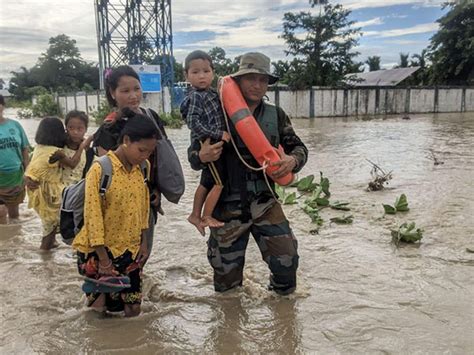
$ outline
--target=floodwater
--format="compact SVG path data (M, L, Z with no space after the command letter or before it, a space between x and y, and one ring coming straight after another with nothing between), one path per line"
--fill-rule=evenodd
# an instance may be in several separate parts
M300 263L297 293L287 297L281 297L267 291L268 271L254 242L249 243L243 288L220 295L213 291L211 269L207 262L205 240L185 221L200 174L189 169L186 158L188 135L187 129L169 131L184 167L188 190L179 205L164 204L166 215L158 220L154 250L145 270L143 313L134 319L100 315L85 309L74 258L70 248L64 245L50 253L39 252L41 224L33 212L21 205L21 219L0 229L0 281L1 312L0 353L87 353L110 354L197 353L372 353L465 354L474 352L473 266L474 232L474 113L464 114L413 115L409 121L397 116L371 119L327 118L308 120L293 120L296 130L310 150L309 160L300 177L321 172L331 180L331 200L349 201L355 221L350 225L329 224L329 218L343 215L342 211L324 210L320 213L325 222L317 236L309 233L315 227L297 205L284 207L299 242ZM421 244L393 247L389 230L406 221L413 221L425 231ZM365 159L370 159L389 171L393 169L393 179L385 191L366 192L371 167ZM410 209L407 213L384 217L382 203L392 204L401 193L407 194ZM38 121L22 120L28 135L33 138ZM434 166L430 152L431 148L443 164Z

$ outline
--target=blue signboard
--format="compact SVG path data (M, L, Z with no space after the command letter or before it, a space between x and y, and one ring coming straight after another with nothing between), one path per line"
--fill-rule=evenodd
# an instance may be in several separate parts
M138 74L141 82L142 90L143 92L148 93L157 92L161 92L161 74L159 73L151 73L139 72Z
M130 65L137 73L139 77L141 82L142 90L145 93L154 93L161 92L161 80L160 65Z

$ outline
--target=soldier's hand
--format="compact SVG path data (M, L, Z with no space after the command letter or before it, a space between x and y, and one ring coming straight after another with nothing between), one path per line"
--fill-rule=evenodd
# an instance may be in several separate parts
M211 162L218 160L222 152L224 142L220 141L214 144L210 144L210 138L208 138L202 143L201 148L199 152L199 157L202 163L206 163Z
M285 154L283 150L275 149L276 151L279 155L281 159L278 161L271 163L271 166L276 166L279 168L271 174L272 177L277 179L285 176L291 172L293 171L297 164L296 162L296 158L293 156Z

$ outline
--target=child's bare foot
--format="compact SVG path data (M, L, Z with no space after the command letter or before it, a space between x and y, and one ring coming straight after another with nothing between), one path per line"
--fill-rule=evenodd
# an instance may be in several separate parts
M187 219L188 221L196 227L202 236L205 236L205 233L204 226L201 226L201 220L198 216L192 215L190 215Z
M224 223L220 221L219 221L211 216L203 216L202 220L200 224L200 225L203 229L205 227L209 227L218 228L224 226Z
M45 250L50 250L54 248L56 248L60 245L56 242L55 233L53 232L48 235L43 237L41 242L40 249Z

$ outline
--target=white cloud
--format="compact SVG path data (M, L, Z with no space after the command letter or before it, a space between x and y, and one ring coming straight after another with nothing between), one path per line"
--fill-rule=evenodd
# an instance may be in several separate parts
M427 7L437 7L443 4L446 0L342 0L337 1L348 8L353 10L355 9L370 8L385 7L399 5L415 5Z
M357 27L365 27L367 26L380 25L385 23L381 17L377 17L366 21L361 21L357 22L352 26Z
M426 24L421 24L413 26L414 27L396 29L379 31L365 31L363 36L371 36L384 38L391 37L398 37L400 36L416 34L432 32L437 30L439 26L437 23L424 23Z

